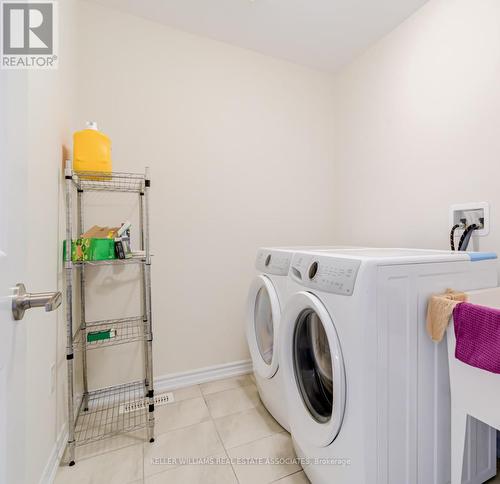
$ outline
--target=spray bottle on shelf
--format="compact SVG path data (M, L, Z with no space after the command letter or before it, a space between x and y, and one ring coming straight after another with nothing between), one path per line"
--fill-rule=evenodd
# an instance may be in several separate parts
M122 224L120 228L117 232L115 240L115 252L118 259L124 259L132 257L130 242L130 232L131 222L127 220L127 221Z

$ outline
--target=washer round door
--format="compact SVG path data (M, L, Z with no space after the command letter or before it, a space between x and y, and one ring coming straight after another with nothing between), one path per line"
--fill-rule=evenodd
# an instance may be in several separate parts
M317 297L307 292L297 292L289 301L283 313L282 352L282 360L289 403L289 412L291 420L292 434L299 443L305 441L315 446L321 447L330 445L339 434L343 421L346 403L346 379L344 365L339 338L332 319L325 307Z
M277 344L278 328L281 312L279 301L276 290L268 277L261 275L255 279L250 288L247 307L247 340L255 371L263 378L272 378L278 369L278 359Z

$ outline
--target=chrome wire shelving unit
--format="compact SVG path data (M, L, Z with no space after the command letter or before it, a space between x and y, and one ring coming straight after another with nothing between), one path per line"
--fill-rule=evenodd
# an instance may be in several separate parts
M144 189L145 175L133 173L120 173L116 172L103 174L102 172L73 172L72 180L77 189L88 191L126 192L135 193L140 193Z
M88 392L88 410L83 410L81 401L79 412L79 417L76 422L75 429L75 440L81 445L92 443L107 437L111 437L126 432L131 432L142 429L148 425L148 406L144 404L144 381L140 381Z
M125 259L112 259L108 260L86 261L77 261L73 263L75 267L85 266L83 265L91 266L114 265L140 264L144 263L145 254L137 255L133 254L132 257Z
M122 433L147 428L148 440L154 442L154 398L152 356L151 261L149 229L149 200L150 180L148 167L144 174L83 172L73 171L71 162L67 160L65 169L66 247L70 249L72 241L84 232L84 193L90 191L131 193L139 196L140 227L140 251L129 259L75 262L71 261L71 250L66 250L65 271L67 339L68 413L68 440L69 466L75 465L75 447L90 443ZM142 314L132 317L87 322L85 315L86 267L94 266L123 265L136 264L141 265L142 285ZM96 390L89 390L87 368L88 351L95 349L127 344L133 342L142 342L144 355L143 366L144 376L143 380ZM74 356L80 356L82 361L83 395L76 406ZM75 271L79 280L80 318L77 325L74 324L73 309L75 299L73 279ZM95 340L89 336L104 331L111 331L112 337ZM76 224L74 224L73 201L76 192L77 201L76 210Z
M73 344L75 351L84 350L89 350L139 341L144 341L145 330L145 326L142 315L141 317L123 318L119 319L90 322L85 322L85 325L80 326L73 339ZM89 341L88 336L95 332L100 332L107 330L111 330L117 332L114 336L108 339Z

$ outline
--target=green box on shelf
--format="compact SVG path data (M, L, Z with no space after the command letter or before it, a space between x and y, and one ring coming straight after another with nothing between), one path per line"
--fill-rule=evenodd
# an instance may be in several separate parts
M104 238L80 238L72 242L71 255L73 262L86 261L110 260L115 258L114 239ZM66 239L63 244L63 259L66 260Z
M116 337L116 330L112 329L107 329L105 330L95 331L87 333L87 342L91 343L101 341L108 340L113 338Z

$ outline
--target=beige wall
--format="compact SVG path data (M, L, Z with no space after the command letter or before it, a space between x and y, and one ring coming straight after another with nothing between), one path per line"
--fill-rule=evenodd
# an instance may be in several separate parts
M476 244L479 249L500 251L500 229L496 223L500 197L500 92L498 88L500 76L500 3L496 0L433 0L364 55L339 74L336 79L335 176L335 219L341 229L341 242L371 245L448 248L448 212L450 204L473 201L487 201L491 203L491 233Z
M244 314L246 294L252 277L256 248L261 245L328 243L334 241L333 217L334 197L332 185L334 178L331 78L321 73L204 38L191 35L90 3L81 3L79 17L81 47L78 58L78 115L82 126L86 119L95 119L113 141L114 170L140 170L148 164L152 172L153 299L155 323L155 375L161 375L248 359L244 333ZM94 381L103 382L102 368L113 363L112 357L102 356L97 367L92 370ZM102 276L96 276L96 290L107 287ZM120 285L120 291L128 291L126 282ZM99 301L99 294L94 294L93 302Z

